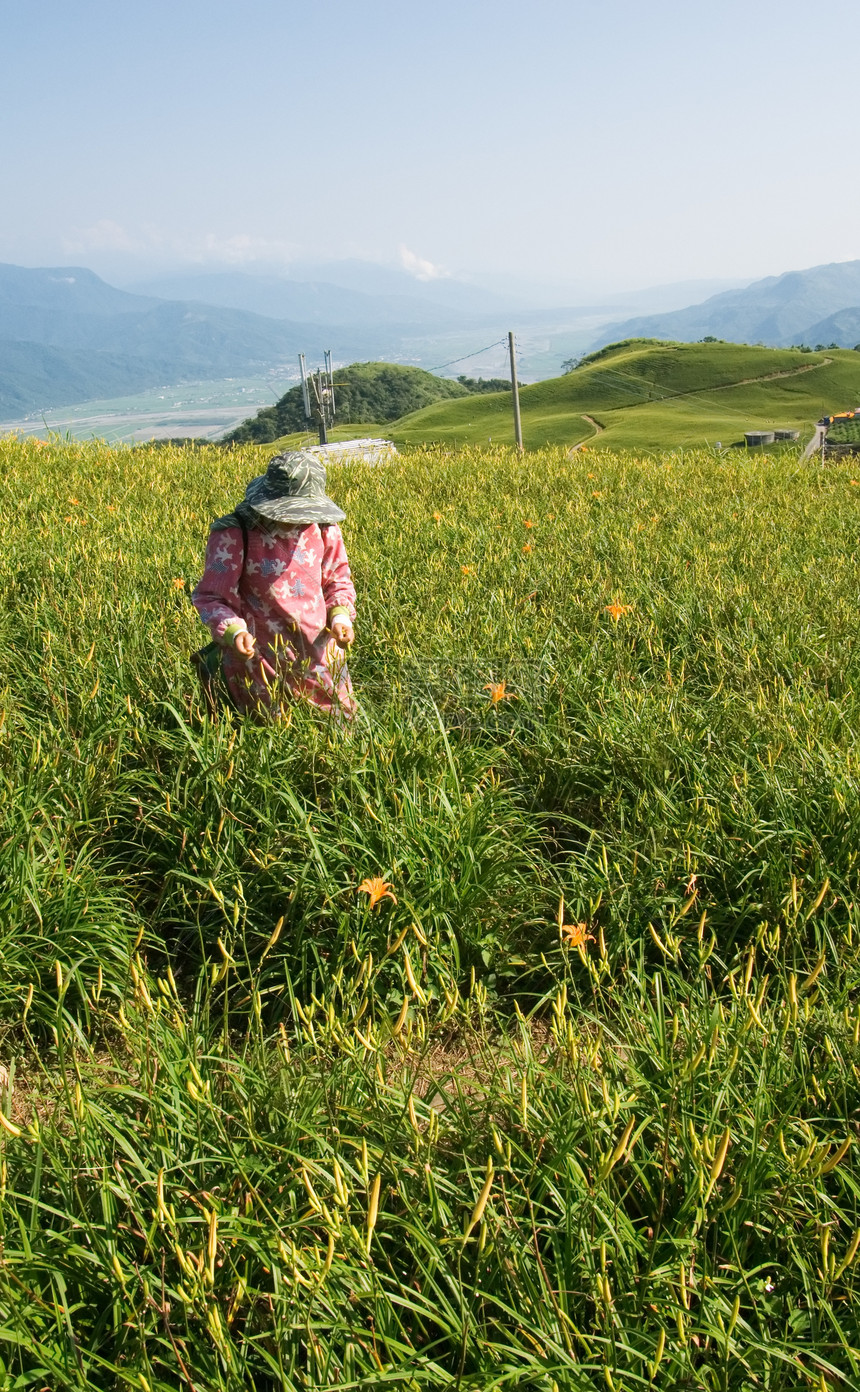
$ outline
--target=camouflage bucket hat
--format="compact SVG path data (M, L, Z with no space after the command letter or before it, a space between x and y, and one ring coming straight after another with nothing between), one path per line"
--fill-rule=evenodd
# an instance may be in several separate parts
M270 460L265 474L255 478L248 484L244 501L263 517L277 522L297 524L328 524L341 522L346 514L325 494L326 472L324 463L309 450L286 451Z

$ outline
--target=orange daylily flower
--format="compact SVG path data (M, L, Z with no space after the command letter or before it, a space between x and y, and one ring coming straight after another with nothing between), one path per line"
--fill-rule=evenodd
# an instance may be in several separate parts
M474 573L474 567L465 566L461 566L461 570L463 575L470 575Z
M437 511L433 513L433 517L434 521L438 524L442 519L442 515Z
M383 898L389 898L397 904L396 896L392 893L392 886L381 877L374 877L363 880L358 889L358 893L366 893L369 897L369 908L373 909Z
M79 499L75 497L70 497L68 502L72 505L77 506L79 505Z
M524 520L523 525L528 529L532 529L534 525L532 521L528 520Z
M173 587L178 590L185 588L186 582L185 578L173 578L172 583Z
M588 925L583 920L576 924L564 924L564 897L562 896L559 901L558 918L558 926L559 934L562 944L570 948L581 948L585 942L595 940L593 935L588 933Z
M587 932L587 925L584 921L573 925L561 925L559 931L563 943L570 948L579 948L587 941L595 941L594 936Z
M528 553L532 551L533 547L527 542L522 548L523 553Z
M610 615L614 622L618 622L621 617L632 611L632 604L623 604L616 602L603 607Z
M517 699L516 693L507 690L505 679L497 683L489 683L485 685L484 689L490 693L491 704L495 705L503 700L512 699Z

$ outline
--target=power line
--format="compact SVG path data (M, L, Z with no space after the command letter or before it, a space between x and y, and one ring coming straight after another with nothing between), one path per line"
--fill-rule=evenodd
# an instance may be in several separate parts
M486 352L495 347L506 347L505 339L500 339L483 348L464 355L426 370L430 372L436 372L441 370L446 367L462 362Z

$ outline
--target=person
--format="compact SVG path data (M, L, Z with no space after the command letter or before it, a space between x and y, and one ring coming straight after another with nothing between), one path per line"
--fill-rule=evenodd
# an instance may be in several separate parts
M326 473L323 461L309 449L282 453L271 459L265 474L251 480L235 512L214 520L208 540L204 573L190 600L221 650L221 670L232 703L238 710L263 715L280 713L290 700L304 698L320 708L351 716L356 709L345 655L354 642L355 592L340 524L346 515L326 494Z

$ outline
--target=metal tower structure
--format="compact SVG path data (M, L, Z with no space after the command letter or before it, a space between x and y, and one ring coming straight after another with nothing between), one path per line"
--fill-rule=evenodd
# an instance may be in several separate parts
M327 432L333 421L336 413L335 398L330 350L326 350L324 356L324 366L309 374L306 367L305 354L299 354L302 392L305 416L308 421L316 424L319 432L319 443L324 446L327 442Z

